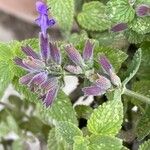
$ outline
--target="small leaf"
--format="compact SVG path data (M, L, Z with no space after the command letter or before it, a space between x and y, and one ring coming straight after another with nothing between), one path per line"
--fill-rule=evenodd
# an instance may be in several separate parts
M73 138L76 136L82 136L82 133L80 129L73 124L69 122L58 122L56 126L56 133L57 131L59 135L68 143L72 145L74 143Z
M140 66L141 62L142 54L141 49L138 49L138 50L135 54L131 63L128 69L126 74L127 76L125 80L124 80L122 84L125 86L135 75L137 72Z
M78 17L77 18L80 25L84 28L88 30L95 31L103 31L109 28L110 28L111 22L110 22L106 13L106 6L102 3L101 3L98 1L92 1L94 2L85 3L83 6L82 12L78 14Z
M109 15L110 13L110 17L113 22L122 22L126 23L131 21L133 20L135 15L135 11L129 3L129 1L127 0L110 0L107 4Z
M52 107L46 109L42 104L38 104L37 106L37 110L40 117L42 117L42 119L51 124L51 123L55 123L54 124L59 121L67 121L77 125L78 124L75 111L73 108L72 104L71 104L70 100L67 95L66 96L63 92L59 92L58 96L57 97L52 105ZM68 114L69 111L69 116Z
M89 150L88 147L89 141L83 137L81 136L76 136L75 138L74 136L74 141L73 150Z
M94 135L90 137L89 140L90 141L89 150L121 150L122 146L123 148L122 144L122 140L114 137L104 136L96 136Z
M90 132L96 135L108 135L115 136L119 131L121 127L121 125L123 121L123 106L121 101L116 99L116 100L109 101L101 105L96 109L95 109L93 113L88 121L88 122L87 126Z
M150 140L147 141L145 141L141 146L140 144L139 150L149 150L150 148Z
M51 9L52 16L53 16L55 20L56 18L56 23L58 23L58 25L63 32L64 30L65 34L66 32L70 32L71 29L73 24L74 8L75 7L74 4L74 0L48 0L48 4Z

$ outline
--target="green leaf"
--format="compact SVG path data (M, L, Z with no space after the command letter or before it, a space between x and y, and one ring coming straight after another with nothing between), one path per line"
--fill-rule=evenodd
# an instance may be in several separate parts
M150 105L146 110L144 114L142 115L138 121L136 128L136 133L139 140L141 140L145 138L146 136L150 134Z
M150 140L147 141L145 141L141 146L140 144L139 150L149 150L150 146Z
M150 33L150 21L149 17L139 17L135 19L130 23L130 28L134 31L140 34L143 34Z
M74 136L74 141L73 150L89 150L88 147L89 141L85 138L81 136L76 136L75 138Z
M141 62L142 54L141 49L138 49L138 50L135 54L131 63L129 66L129 67L126 73L127 77L126 78L123 82L124 83L122 83L125 87L126 85L135 75L139 69Z
M21 140L23 139L19 139L15 141L12 143L12 150L24 150L25 148L25 146L23 142L25 142Z
M70 32L71 29L73 24L74 8L75 7L74 4L74 0L48 0L48 4L51 9L52 16L56 19L56 23L58 23L58 25L62 31L66 33L66 32Z
M149 77L150 73L150 68L149 70L150 66L150 60L149 62L150 58L150 42L144 42L144 44L143 42L141 46L142 52L142 59L140 67L138 72L137 73L138 77L142 78L140 79L145 79L146 81L146 79L150 80L150 75Z
M55 128L54 128L50 130L48 138L47 147L48 150L67 150L66 147L65 142L61 139L59 137L59 140L57 139L58 137L56 137L56 135Z
M129 1L127 0L110 0L107 4L108 9L108 13L111 15L109 16L112 21L115 22L125 22L125 23L129 22L133 20L135 15L135 11L129 3Z
M82 105L77 105L75 108L75 110L77 114L78 118L82 118L89 119L90 116L93 111L93 110L90 106Z
M95 109L93 113L88 121L88 122L87 126L90 132L96 135L108 135L115 136L119 131L121 127L121 125L123 121L123 106L121 101L117 99L115 100L109 101L101 105L96 109Z
M122 63L126 60L128 55L122 51L121 50L108 47L98 46L99 47L95 47L94 54L95 57L94 57L96 61L95 64L96 62L96 66L100 66L99 65L99 62L97 62L98 58L98 53L102 53L106 55L106 56L109 60L110 62L113 66L116 72L118 72L120 68ZM99 69L98 67L96 68Z
M89 140L90 141L89 150L121 150L122 146L123 148L122 141L123 140L114 137L104 136L96 136L94 135L90 137Z
M56 125L56 132L58 132L58 133L67 143L72 145L74 143L73 138L76 136L82 136L83 135L81 131L78 127L73 124L69 122L58 122Z
M75 111L73 108L73 107L68 96L62 92L59 92L58 96L57 97L51 107L46 109L43 105L39 103L38 105L37 103L37 110L39 114L39 116L41 116L46 122L51 123L53 122L54 124L59 121L67 121L77 125L78 124ZM69 116L68 114L69 112Z
M77 19L79 24L84 28L88 30L95 31L103 31L109 28L110 28L111 22L110 22L106 13L106 6L102 3L101 3L98 1L94 1L92 2L86 3L83 5L82 12L78 14Z
M144 40L145 36L146 35L140 34L139 34L136 32L130 29L131 30L127 30L125 33L126 38L127 37L129 43L131 43L135 44L140 43Z

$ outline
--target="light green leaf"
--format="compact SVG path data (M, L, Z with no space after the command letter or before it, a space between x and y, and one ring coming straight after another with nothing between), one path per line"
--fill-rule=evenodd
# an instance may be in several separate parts
M141 140L145 138L146 136L150 134L150 105L146 110L144 114L142 115L138 121L136 128L136 133L139 140Z
M108 13L111 15L109 16L112 21L115 22L125 22L125 23L129 22L133 20L135 15L135 11L129 3L129 1L127 0L110 0L107 4L108 9Z
M140 144L139 150L149 150L150 148L150 140L147 141L145 141L141 146Z
M39 114L43 119L44 120L49 123L54 123L54 124L58 122L59 121L67 121L77 125L78 124L75 111L73 108L73 107L68 96L62 92L59 92L58 96L57 97L51 107L46 109L42 104L38 104L37 106L37 110ZM68 114L69 112L69 116Z
M123 148L122 141L123 140L114 137L104 136L94 136L96 135L92 136L89 138L90 143L89 148L89 150L121 150L122 146Z
M130 23L130 28L134 31L140 34L143 34L150 33L150 21L149 17L139 17L135 19Z
M73 138L76 136L82 136L83 135L81 130L76 126L73 124L69 122L58 122L56 125L56 131L67 143L72 145L74 142L73 143Z
M74 136L74 141L73 150L89 150L88 147L89 141L85 138L81 136L76 136L75 138Z
M135 54L131 63L129 66L129 67L126 73L127 77L126 78L123 82L123 84L122 82L123 86L127 86L125 85L134 77L138 70L140 66L141 62L142 54L141 49L138 49L138 50Z
M121 125L123 121L123 106L121 101L116 99L116 100L109 101L101 105L96 109L95 109L93 113L88 121L88 122L87 126L90 132L96 135L108 135L115 136L119 131L121 127Z
M102 3L101 3L98 1L92 1L94 2L85 3L83 6L82 12L78 14L77 20L78 18L78 23L84 28L88 30L95 31L103 31L109 28L110 28L111 24L110 20L109 20L107 15L106 12L106 6Z
M66 146L65 143L62 139L59 138L59 141L56 136L55 128L54 128L50 130L48 138L47 147L48 150L67 150L66 148L67 144Z
M63 32L70 32L71 29L73 24L74 8L75 7L74 4L74 0L48 0L47 3L48 1L48 5L51 9L52 16L56 19L56 22L62 31Z

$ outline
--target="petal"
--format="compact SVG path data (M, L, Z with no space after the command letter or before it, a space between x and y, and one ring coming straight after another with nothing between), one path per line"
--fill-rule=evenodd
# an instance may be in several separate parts
M110 79L109 81L106 77L98 75L99 77L100 78L96 80L96 85L102 89L106 90L110 88L111 86L111 84Z
M34 76L34 74L30 73L20 78L19 81L21 84L25 84L25 85L29 84L29 83L32 79Z
M90 41L91 40L87 40L83 51L83 59L86 61L92 60L93 58L94 43L93 45Z
M48 35L44 36L43 33L39 33L40 45L42 58L45 60L48 60L50 56L49 42L49 40Z
M57 45L55 44L57 43L50 43L51 59L52 57L53 61L57 63L57 64L61 64L61 54L59 49Z
M41 14L47 14L48 8L45 3L41 1L37 1L36 4L36 10Z
M71 73L76 74L81 74L82 73L82 69L78 66L69 65L64 68Z
M111 29L111 31L116 32L124 31L124 30L128 28L127 24L125 23L121 23L114 25Z
M48 22L49 27L53 26L56 22L54 19L49 19Z
M24 64L22 59L18 57L17 56L14 60L15 64L19 66L28 71L31 69L29 68Z
M33 51L33 50L30 46L22 47L24 46L21 47L23 52L28 56L30 56L34 58L35 59L40 59L38 54L37 53Z
M46 106L47 107L51 106L51 105L56 97L59 89L56 85L54 88L53 88L48 92L44 101L44 103Z
M55 86L57 85L57 78L53 77L54 78L50 78L41 84L40 87L45 90L49 90Z
M89 95L98 96L105 94L106 92L106 90L104 90L99 87L95 85L92 86L83 88L82 90L86 96L91 96Z
M139 5L138 5L136 9L136 12L137 16L142 17L150 15L150 6L143 4Z
M30 86L28 87L35 85L40 85L47 80L47 73L45 72L41 72L37 74L33 77L33 78L28 85Z
M34 59L33 57L27 57L27 59L24 59L23 62L24 65L33 70L39 71L44 69L45 67L45 63L38 59Z
M84 65L83 59L82 58L79 52L74 48L72 44L68 45L65 47L66 53L67 51L68 56L72 62L76 63L75 64L80 66L81 67L85 66Z
M121 86L121 82L120 78L116 75L117 74L111 71L110 73L110 77L111 81L113 84L114 85L118 87Z
M109 74L111 69L112 71L113 69L113 68L108 59L103 55L101 55L99 61L105 73Z

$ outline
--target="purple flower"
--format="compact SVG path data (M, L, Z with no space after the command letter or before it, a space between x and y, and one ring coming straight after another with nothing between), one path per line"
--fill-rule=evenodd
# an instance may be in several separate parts
M105 74L107 74L108 77L107 78L98 74L98 78L94 83L92 86L86 87L81 90L83 91L85 95L89 96L91 95L95 96L99 96L104 94L110 89L112 85L117 86L117 87L121 85L121 83L120 79L116 74L114 71L113 67L112 66L108 60L103 54L102 57L101 55L99 61Z
M36 20L36 23L41 27L41 31L44 37L46 36L47 29L55 24L55 20L53 19L49 19L48 14L48 9L47 5L43 2L41 1L37 1L36 4L36 9L39 14L39 16Z
M93 56L94 44L92 44L88 39L85 44L85 46L83 52L83 56L81 56L81 55L77 49L71 44L66 46L65 49L67 53L67 54L70 59L75 65L70 65L66 67L66 70L70 72L75 74L79 74L82 73L82 70L86 70L90 69L88 64L91 63L89 64L93 64Z
M30 46L22 47L22 51L27 55L27 58L23 59L19 58L18 57L14 59L15 63L19 66L29 72L28 73L28 74L20 78L20 83L25 85L29 87L32 92L36 92L42 100L43 104L47 107L51 106L52 103L56 97L60 86L61 84L61 80L58 80L61 78L61 74L60 74L62 69L61 66L61 56L60 51L55 43L49 43L48 38L46 35L45 39L41 33L40 34L40 47L41 49L40 54L36 53Z
M149 16L150 14L150 6L145 4L140 4L142 5L138 5L136 9L136 12L137 16L142 17Z
M125 23L121 23L114 25L111 29L111 31L115 32L119 32L123 31L128 28L127 24Z

